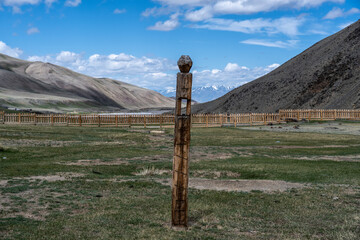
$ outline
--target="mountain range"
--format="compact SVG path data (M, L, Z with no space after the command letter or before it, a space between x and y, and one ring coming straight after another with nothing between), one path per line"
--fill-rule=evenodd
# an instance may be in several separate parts
M354 23L342 30L320 41L271 72L253 81L239 87L219 98L209 102L193 106L193 113L232 113L255 112L276 112L280 109L300 109L313 108L336 109L356 109L360 108L360 20Z
M224 95L236 87L230 87L224 86L220 85L222 86L209 86L193 88L192 91L192 100L193 100L199 103L203 103L206 102L211 101ZM163 90L158 92L162 94L163 95L169 97L175 97L176 93L175 89L171 89L169 90Z
M166 97L157 92L139 87L123 82L105 78L95 78L74 72L70 70L53 64L40 62L31 62L17 59L0 53L0 106L5 107L11 107L31 109L38 111L65 112L77 111L82 112L117 111L131 111L144 109L165 108L174 108L174 100Z

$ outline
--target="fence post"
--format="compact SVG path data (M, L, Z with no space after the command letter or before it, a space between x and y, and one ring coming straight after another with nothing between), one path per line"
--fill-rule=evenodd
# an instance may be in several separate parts
M82 119L80 114L78 118L79 124L80 128L82 125Z
M267 114L264 113L263 115L264 117L264 125L268 124L267 123Z
M206 114L206 128L208 128L208 114Z
M115 115L116 128L117 126L118 128L118 115Z
M3 111L2 114L2 124L5 124L5 111Z
M174 154L173 163L172 197L172 226L181 227L187 227L188 223L188 165L189 157L190 139L191 117L191 98L192 78L192 74L189 72L192 66L192 61L189 56L181 56L178 62L178 65L181 72L177 74L177 82L175 114ZM187 100L186 111L185 115L181 115L181 107L182 99Z
M19 113L18 116L19 120L18 118L18 123L21 124L21 113Z
M321 116L321 121L323 121L323 109L320 110L320 116L321 114L320 118Z
M300 112L301 111L297 110L297 119L299 122L300 118Z
M97 116L98 120L98 127L101 127L101 119L100 115Z
M144 114L144 128L146 128L146 116Z
M129 115L128 118L129 128L131 128L132 120L131 115Z
M54 124L54 118L52 113L51 115L51 126L55 125Z
M160 130L162 127L162 115L160 115Z
M35 112L33 116L35 116L32 118L34 118L33 122L34 120L34 125L37 125L37 114Z

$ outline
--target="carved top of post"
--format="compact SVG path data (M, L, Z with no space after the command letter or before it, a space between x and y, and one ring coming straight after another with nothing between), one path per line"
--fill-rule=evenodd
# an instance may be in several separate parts
M191 59L188 55L182 55L178 61L177 63L179 68L182 73L189 73L193 63Z

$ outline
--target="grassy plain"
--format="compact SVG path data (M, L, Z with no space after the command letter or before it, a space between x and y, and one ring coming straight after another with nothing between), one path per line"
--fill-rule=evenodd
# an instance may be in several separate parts
M170 226L171 188L165 184L171 176L173 137L173 130L167 129L165 134L153 134L143 129L29 126L19 126L1 125L0 133L0 239L360 239L360 136L322 133L257 131L241 128L192 128L190 171L192 182L206 178L217 183L226 180L277 180L301 184L296 188L289 188L285 191L277 191L269 185L267 190L242 191L241 187L232 191L219 191L215 189L191 188L189 194L189 211L190 225L187 231L173 230Z

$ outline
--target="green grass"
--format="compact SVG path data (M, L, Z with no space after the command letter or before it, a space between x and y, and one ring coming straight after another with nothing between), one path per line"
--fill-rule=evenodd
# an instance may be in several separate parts
M360 162L323 160L320 156L335 156L339 157L360 155L360 136L310 133L293 133L254 131L230 128L192 128L190 168L190 175L197 177L202 173L202 177L222 179L266 179L302 183L306 187L282 192L231 192L189 189L189 217L190 225L187 231L178 231L170 228L171 188L153 180L172 177L169 170L160 175L139 175L144 169L172 170L173 130L168 128L165 135L152 135L147 131L118 128L25 126L0 125L0 239L360 239ZM33 176L71 176L62 181L44 181ZM80 160L101 161L101 165L72 165ZM317 160L300 160L301 157L312 158ZM328 147L333 145L340 145L343 147Z

